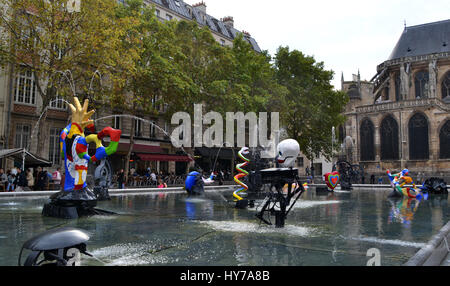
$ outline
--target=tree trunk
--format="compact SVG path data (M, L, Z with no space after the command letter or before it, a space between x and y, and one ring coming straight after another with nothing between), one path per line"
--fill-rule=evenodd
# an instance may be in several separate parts
M130 163L131 155L133 150L134 142L135 124L136 119L132 119L131 122L132 122L130 132L130 142L128 152L126 158L124 174L125 172L125 181L127 184L128 180L128 176L130 168Z
M32 139L36 138L36 145L35 154L43 158L48 158L48 154L49 153L45 154L45 148L42 148L42 146L45 146L45 141L48 140L49 136L48 132L51 127L45 129L45 125L48 113L48 109L47 108L50 103L50 98L56 97L56 92L54 88L49 88L46 95L42 95L43 104L39 114L38 115L38 120L39 120L37 128L37 134L35 129L34 131L35 126L32 126L33 129L31 130L33 138L30 138L29 149L30 152L35 152L32 149L32 143L33 145Z

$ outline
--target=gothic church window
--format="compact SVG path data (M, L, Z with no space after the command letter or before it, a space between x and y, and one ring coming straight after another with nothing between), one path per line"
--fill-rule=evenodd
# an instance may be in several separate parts
M399 160L399 140L398 125L395 119L390 115L382 120L381 127L381 160Z
M415 76L415 95L416 99L422 98L426 98L428 93L429 83L429 75L427 71L419 71Z
M362 123L360 127L360 153L361 161L371 161L375 160L374 141L374 126L372 122L368 119L365 119Z
M408 125L409 133L409 158L412 160L418 160L429 159L429 147L428 124L428 120L423 114L417 113L410 120Z
M450 159L450 120L447 120L447 121L441 129L440 132L439 136L440 144L440 159Z
M400 76L398 73L395 77L395 97L396 101L400 101L401 99L401 81Z
M442 82L441 93L442 91L442 99L446 98L449 99L450 99L450 71L446 73Z

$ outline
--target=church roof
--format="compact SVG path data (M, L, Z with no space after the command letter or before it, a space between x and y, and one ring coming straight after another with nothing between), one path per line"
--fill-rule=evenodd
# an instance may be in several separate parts
M450 52L450 19L447 20L408 27L405 28L397 44L391 54L389 60L397 59L407 57L425 55L437 53Z

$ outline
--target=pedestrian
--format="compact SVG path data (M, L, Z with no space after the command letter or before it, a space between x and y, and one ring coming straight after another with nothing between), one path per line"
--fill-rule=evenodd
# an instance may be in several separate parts
M155 172L152 171L150 175L151 180L153 185L156 185L157 183L157 177L155 173Z
M17 169L16 182L15 181L16 188L16 190L18 186L19 187L23 188L27 186L26 173L20 169Z
M29 168L27 171L26 178L27 182L27 186L31 189L33 189L34 185L34 180L33 173Z
M9 169L7 172L7 186L6 191L9 192L9 191L12 192L14 191L15 176Z
M373 173L370 178L370 182L372 185L375 184L375 176Z
M314 175L314 173L315 169L313 165L311 168L311 176L313 180L314 178L315 173Z
M125 170L121 169L118 176L118 185L119 189L123 189L124 187L124 179L125 181L124 175L124 171Z
M378 184L382 184L383 180L384 179L380 176L378 180Z
M39 166L38 171L36 186L36 190L45 190L47 187L49 178L48 177L47 171L40 167Z
M306 167L305 171L306 173L307 178L310 174L310 170L309 167Z
M163 188L167 188L167 184L160 178L158 181L158 187L159 189Z
M362 184L365 184L365 177L363 173L361 179L362 180Z
M6 190L7 182L8 178L7 180L7 175L4 173L4 169L2 168L0 168L0 187Z

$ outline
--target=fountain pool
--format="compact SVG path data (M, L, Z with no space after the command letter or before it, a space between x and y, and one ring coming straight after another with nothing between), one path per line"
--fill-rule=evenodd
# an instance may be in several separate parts
M357 190L350 192L341 191L323 196L316 195L314 188L310 188L289 214L285 229L279 229L259 223L255 218L255 210L235 210L225 200L231 199L232 191L210 191L202 198L187 198L186 193L161 193L126 195L112 195L112 201L100 202L97 207L118 213L113 216L99 216L70 220L42 217L41 212L47 198L29 197L0 199L0 265L17 265L18 254L23 243L30 238L46 230L57 227L68 226L84 229L92 235L87 248L96 258L83 257L81 265L106 265L233 266L306 266L327 265L364 266L370 258L365 255L370 248L380 249L382 266L402 265L420 249L450 218L449 201L447 197L432 196L429 200L416 205L416 201L393 201L386 199L390 190Z

